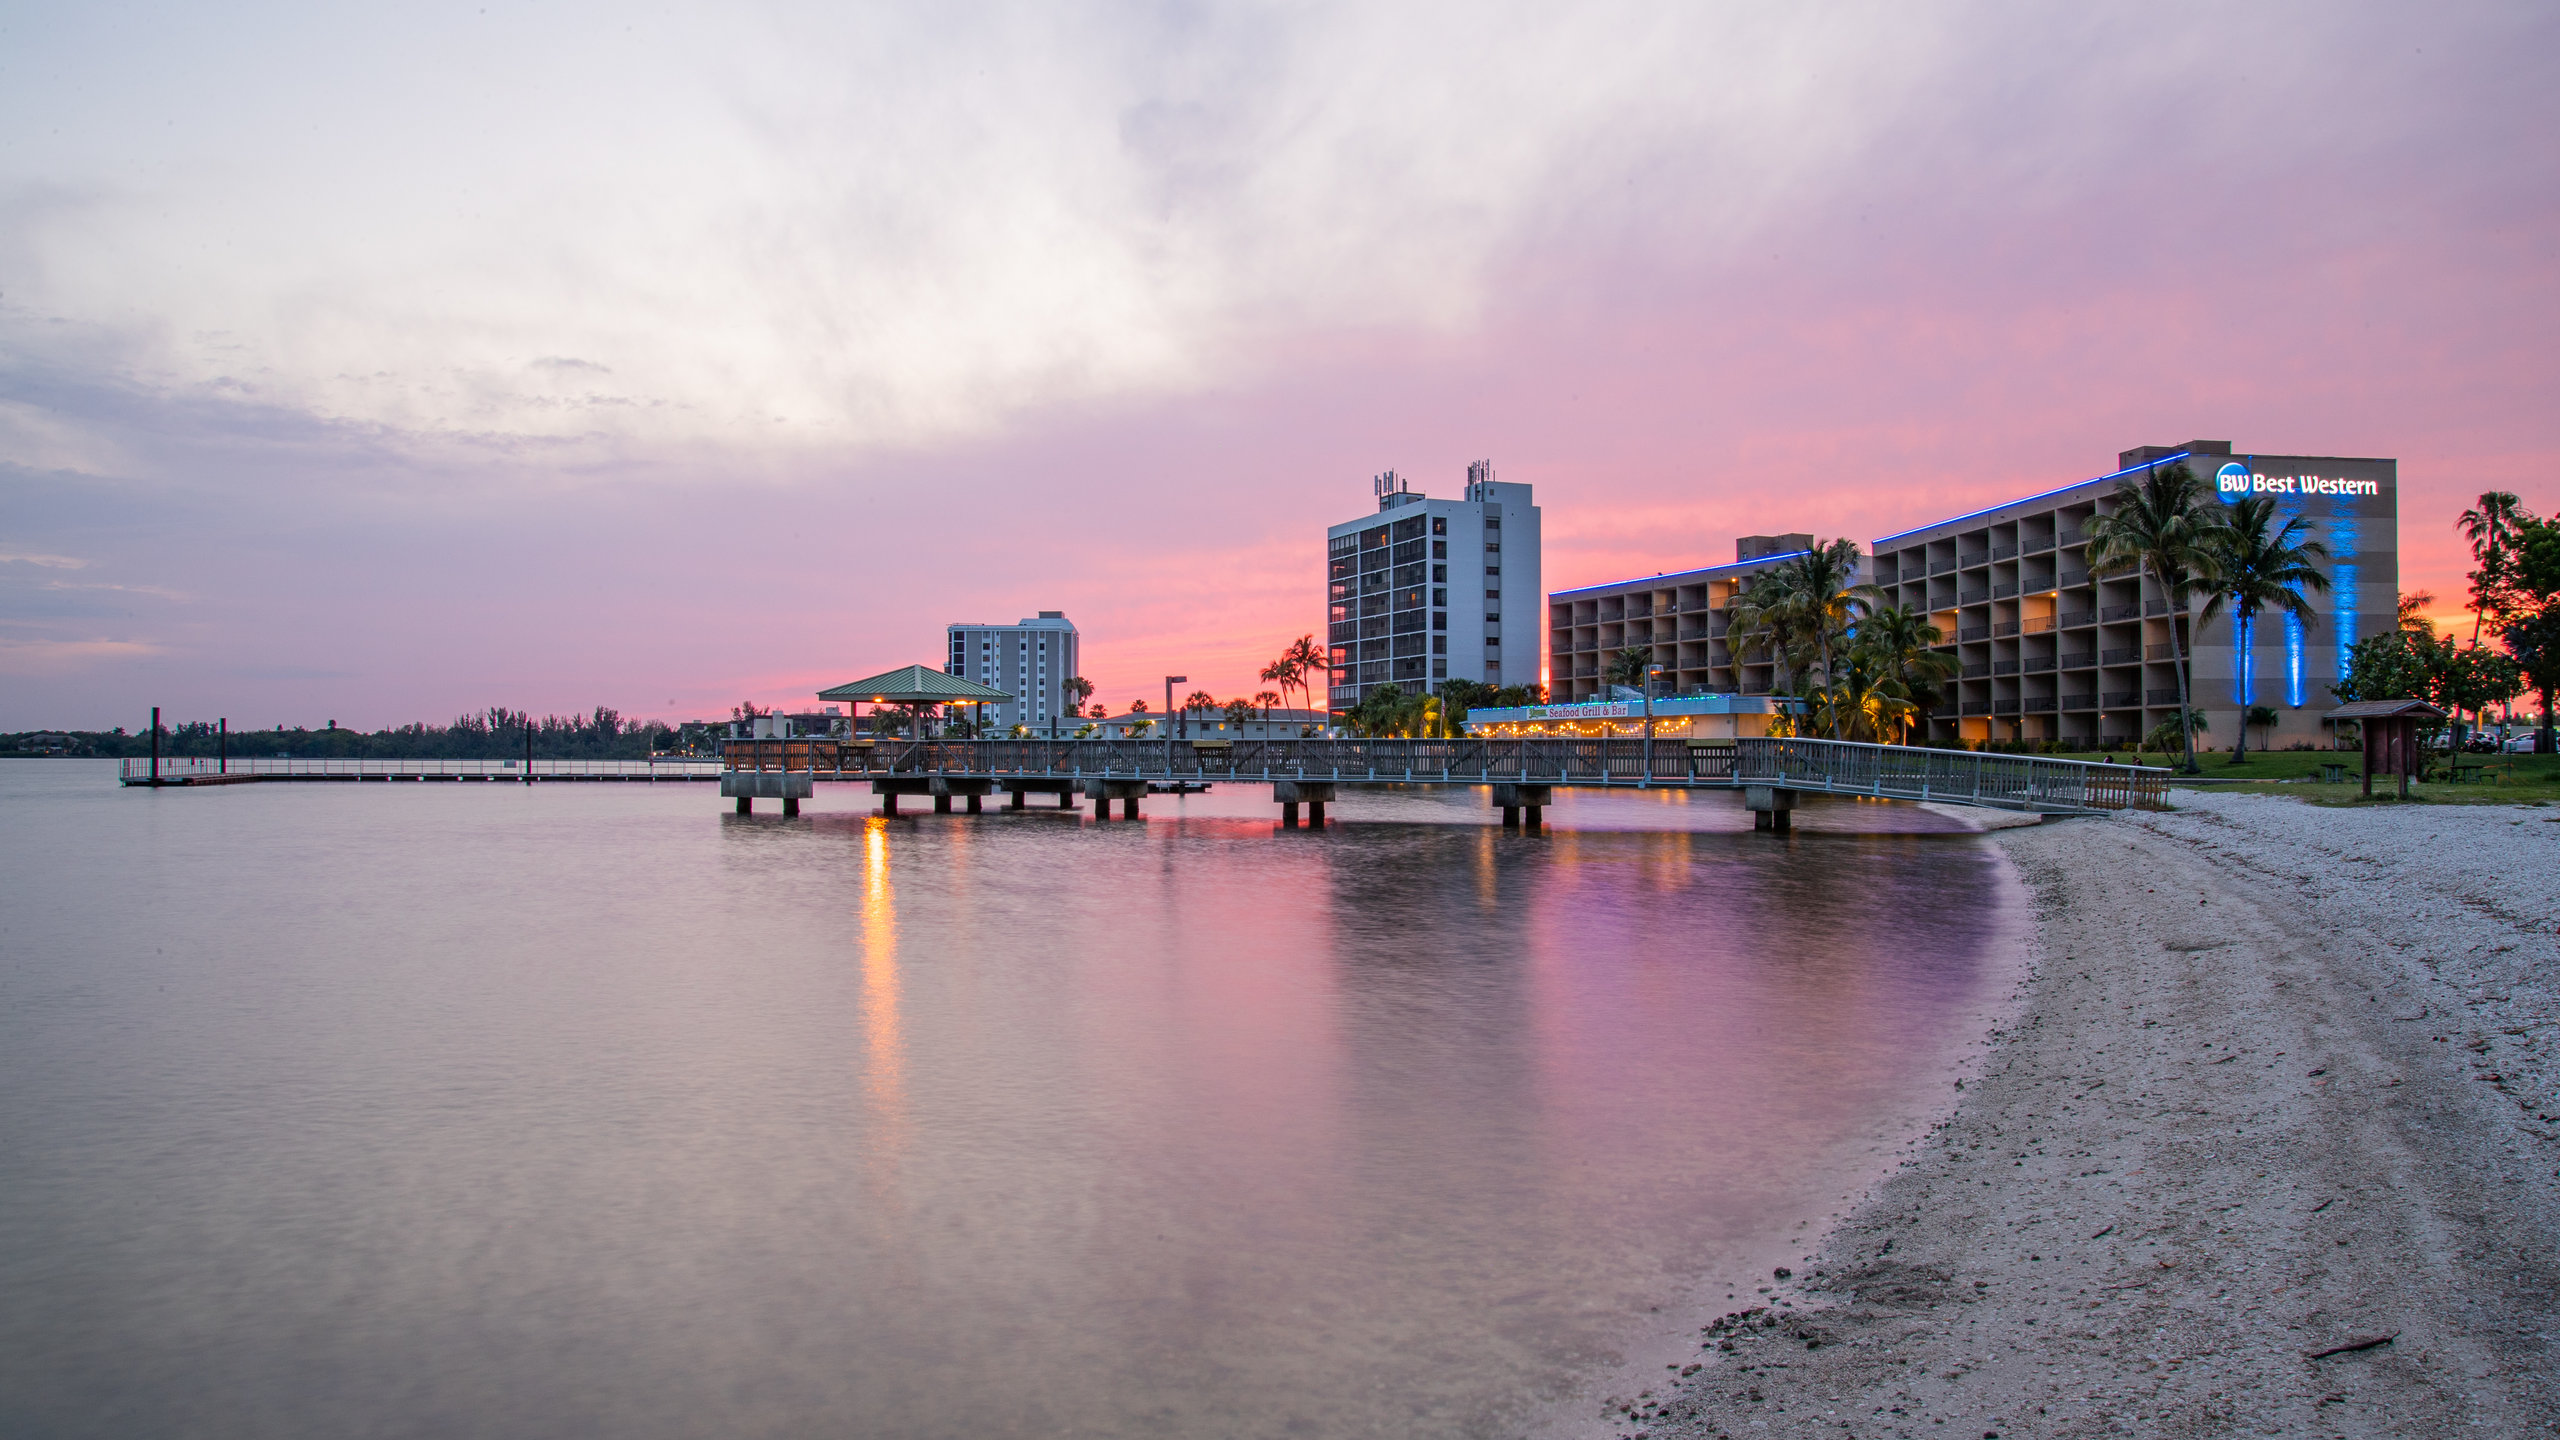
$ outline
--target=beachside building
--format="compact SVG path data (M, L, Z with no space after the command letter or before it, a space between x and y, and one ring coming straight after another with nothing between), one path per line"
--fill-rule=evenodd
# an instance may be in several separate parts
M1930 720L1929 738L2058 740L2119 749L2177 715L2172 625L2192 646L2190 689L2213 744L2226 747L2253 706L2275 711L2275 725L2251 734L2252 745L2328 744L2330 690L2356 641L2397 625L2396 461L2392 459L2235 453L2229 441L2200 441L2122 451L2115 471L2073 484L1874 540L1869 575L1891 603L1930 614L1960 665L1955 695ZM2161 465L2188 463L2225 504L2252 495L2276 500L2279 517L2299 517L2329 552L2327 593L2311 593L2305 620L2262 614L2244 645L2229 610L2203 623L2201 598L2175 608L2150 578L2134 572L2095 576L2087 560L2089 520L2112 509L2118 483Z
M1739 538L1736 563L1617 581L1553 593L1547 597L1550 665L1549 699L1559 705L1611 699L1608 672L1612 656L1626 647L1649 647L1664 671L1654 686L1656 695L1726 694L1766 695L1774 683L1773 661L1766 654L1737 659L1727 642L1733 601L1760 571L1809 551L1815 540L1810 533Z
M1644 738L1649 728L1657 740L1725 741L1766 736L1779 705L1768 696L1700 695L1654 699L1649 708L1639 693L1632 698L1622 694L1614 699L1524 707L1476 708L1468 711L1463 724L1467 734L1499 738Z
M984 705L984 721L997 733L1019 723L1045 735L1055 722L1070 730L1081 722L1065 715L1071 702L1063 683L1078 674L1078 631L1059 611L1044 611L1010 625L959 623L947 626L948 660L944 672L1005 692L1009 699Z
M1407 693L1435 693L1446 680L1465 678L1498 687L1539 683L1540 673L1541 517L1528 484L1497 482L1490 461L1471 463L1460 500L1430 500L1392 470L1373 479L1376 513L1328 527L1326 562L1330 679L1326 708L1335 717L1353 708L1372 690L1391 682Z

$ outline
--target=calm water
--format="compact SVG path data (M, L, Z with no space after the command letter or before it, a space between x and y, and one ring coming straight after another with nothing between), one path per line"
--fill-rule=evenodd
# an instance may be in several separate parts
M1146 822L1099 825L1075 813L870 819L868 795L829 790L801 820L731 817L705 786L267 786L123 793L100 765L0 762L0 1433L16 1436L1359 1436L1521 1434L1558 1398L1657 1356L1693 1305L1800 1248L1897 1127L1939 1100L1949 1051L2007 973L2014 883L1990 846L1926 811L1850 802L1803 810L1794 839L1754 835L1732 797L1567 799L1544 837L1504 836L1473 792L1353 797L1329 832L1277 832L1265 791L1149 801Z

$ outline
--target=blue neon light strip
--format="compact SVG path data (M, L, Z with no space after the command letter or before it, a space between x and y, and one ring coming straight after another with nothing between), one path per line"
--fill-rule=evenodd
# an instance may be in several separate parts
M2244 708L2254 703L2254 616L2243 614L2234 616L2236 649L2234 663L2237 700Z
M1797 551L1760 557L1747 561L1649 577L1637 577L1569 590L1550 592L1550 599L1598 590L1612 590L1634 585L1667 582L1677 583L1699 576L1712 576L1721 572L1757 568L1810 553L1810 551Z
M2304 670L2305 626L2300 616L2289 613L2284 616L2287 663L2287 704L2294 709L2305 705L2306 681Z
M2000 503L1983 509L1915 527L1871 541L1871 549L1908 536L2000 511L2022 506L2092 484L2100 483L2188 458L2190 452L2177 452L2147 462L2036 494Z

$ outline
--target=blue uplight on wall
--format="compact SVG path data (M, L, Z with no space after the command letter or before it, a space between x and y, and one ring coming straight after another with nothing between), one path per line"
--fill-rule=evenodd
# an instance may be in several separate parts
M2341 502L2333 511L2328 542L2332 560L2332 612L2336 633L2336 674L2341 680L2349 673L2351 652L2358 639L2358 618L2361 611L2358 564L2360 529L2352 502Z
M2288 613L2284 618L2287 665L2287 704L2293 708L2300 708L2306 703L2306 680L2304 668L2305 636L2306 625L2300 616Z
M2254 615L2242 613L2234 616L2235 646L2234 675L2237 700L2244 709L2254 703Z

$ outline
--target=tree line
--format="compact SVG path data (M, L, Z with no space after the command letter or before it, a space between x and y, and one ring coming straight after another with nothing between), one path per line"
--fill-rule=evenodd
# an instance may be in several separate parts
M529 734L536 759L643 759L678 743L677 731L659 721L627 721L610 707L597 707L586 715L532 717L528 712L493 707L442 726L418 723L368 732L328 724L321 728L277 726L258 730L230 729L227 752L240 757L287 755L297 758L424 759L521 759ZM153 747L148 725L129 733L120 726L108 731L29 731L0 737L0 748L26 753L48 753L115 758L149 756ZM214 757L226 744L218 722L196 720L162 724L160 754L175 757Z
M2421 699L2447 712L2456 728L2479 724L2492 706L2508 706L2528 692L2537 699L2536 752L2555 754L2553 693L2560 688L2560 517L2538 518L2510 492L2487 492L2456 519L2475 560L2467 577L2472 628L2465 639L2439 634L2422 612L2436 597L2419 591L2400 598L2398 628L2360 641L2351 649L2347 673L2333 691L2343 700Z

